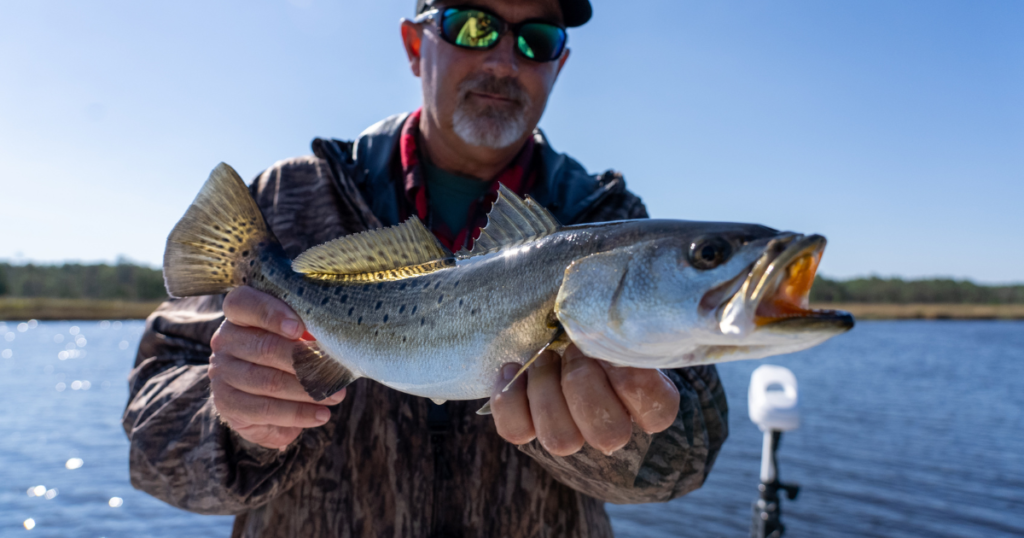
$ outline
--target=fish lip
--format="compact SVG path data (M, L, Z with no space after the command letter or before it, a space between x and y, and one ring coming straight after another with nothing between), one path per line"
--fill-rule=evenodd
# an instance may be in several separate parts
M752 308L754 326L769 327L773 330L800 330L828 326L846 331L853 326L853 316L846 312L826 309L810 309L808 302L808 297L818 264L827 244L826 238L818 234L806 235L789 234L779 239L773 250L771 242L765 254L754 266L764 268L758 281L749 292L748 303ZM811 264L809 277L811 284L806 285L796 303L779 289L791 276L790 269L805 258Z
M748 327L758 329L769 328L774 331L798 331L826 327L841 331L847 330L853 326L853 316L843 311L811 309L807 303L810 285L800 292L801 297L794 298L780 292L780 288L790 275L789 269L796 263L809 257L811 282L826 244L825 238L820 235L804 235L792 233L784 233L768 242L763 253L747 270L746 277L738 291L725 301L719 309L719 319L722 320L726 310L731 307L741 306ZM806 278L805 273L796 276Z

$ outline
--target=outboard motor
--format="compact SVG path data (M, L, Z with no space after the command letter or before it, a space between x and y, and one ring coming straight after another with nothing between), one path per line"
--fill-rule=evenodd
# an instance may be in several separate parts
M760 497L753 505L753 517L751 531L751 538L778 538L783 535L785 528L781 521L779 490L783 490L790 500L796 499L800 486L793 484L784 484L779 481L776 455L782 432L796 429L799 425L797 381L793 373L788 368L772 365L762 365L752 373L748 395L748 409L750 418L764 433L759 487Z

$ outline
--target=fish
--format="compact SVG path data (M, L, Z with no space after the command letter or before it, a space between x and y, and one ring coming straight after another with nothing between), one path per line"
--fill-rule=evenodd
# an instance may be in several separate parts
M521 198L502 185L473 249L452 253L414 216L399 225L347 235L308 249L293 260L286 255L243 181L229 165L219 164L167 239L163 270L170 297L222 294L240 286L249 286L283 300L301 317L311 338L298 341L292 356L295 372L304 389L318 402L358 379L367 378L402 392L438 401L488 398L502 365L520 363L519 376L544 349L563 350L571 341L585 354L618 366L664 369L760 358L807 349L853 328L854 318L846 311L810 309L807 299L827 240L820 235L805 235L752 224L644 219L564 226L530 197Z

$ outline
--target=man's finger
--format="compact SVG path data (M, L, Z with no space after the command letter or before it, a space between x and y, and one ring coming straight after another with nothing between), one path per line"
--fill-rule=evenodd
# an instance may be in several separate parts
M575 345L571 345L566 349L563 359L561 383L563 392L572 417L587 443L607 455L625 446L632 436L632 425L629 414L612 388L603 369L596 360L584 356Z
M663 431L673 424L678 413L680 398L679 390L664 374L654 369L644 369L616 366L603 361L598 361L603 368L613 389L638 425L647 433L655 433Z
M216 354L211 360L210 377L223 382L234 388L246 393L289 401L333 405L341 402L344 396L344 390L321 402L317 402L310 397L294 374L274 368L263 366L224 354Z
M268 448L280 450L288 446L291 442L295 440L302 431L302 428L292 427L285 427L262 425L253 425L242 427L237 427L229 422L229 426L233 428L244 439L261 446Z
M317 427L326 423L330 418L330 410L322 405L287 401L269 397L247 394L219 380L210 380L214 396L214 404L220 414L231 423L237 423L241 425L266 425L304 428Z
M263 329L240 326L226 320L211 340L211 346L216 354L224 354L239 358L257 364L294 374L292 354L297 344L293 341Z
M259 328L278 334L289 339L297 339L305 332L305 327L296 313L284 302L268 294L259 291L248 286L241 286L228 293L224 300L223 307L226 319L236 325Z
M507 391L503 391L521 366L517 364L511 363L503 366L492 391L491 403L492 415L499 435L511 443L518 445L527 443L535 439L535 433L526 392L526 381L525 376L519 378L509 387Z
M561 358L552 351L545 351L534 363L528 371L527 396L534 426L537 437L542 446L550 453L557 456L567 456L575 453L581 449L584 443L584 438L574 421L562 392L561 383Z

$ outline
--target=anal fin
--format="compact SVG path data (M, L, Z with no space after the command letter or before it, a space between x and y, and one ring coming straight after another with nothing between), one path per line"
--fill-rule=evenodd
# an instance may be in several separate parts
M323 350L316 341L302 341L295 345L292 356L294 369L299 380L306 392L316 401L321 401L338 392L359 377Z

